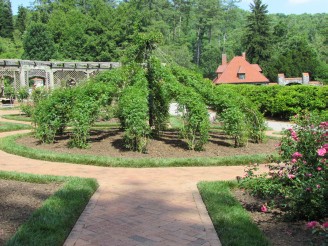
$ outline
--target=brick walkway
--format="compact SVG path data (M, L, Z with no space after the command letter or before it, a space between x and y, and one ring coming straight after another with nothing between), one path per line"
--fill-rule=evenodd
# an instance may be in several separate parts
M244 167L210 167L146 168L141 169L125 168L110 168L62 163L55 163L30 159L16 156L0 151L0 170L39 174L46 174L66 176L93 177L98 180L100 187L93 196L85 210L80 217L64 245L68 246L75 245L105 245L116 246L153 245L196 246L201 245L208 246L221 245L213 226L198 192L196 184L203 180L227 180L234 179L238 175L243 175ZM0 138L9 135L14 133L0 133Z

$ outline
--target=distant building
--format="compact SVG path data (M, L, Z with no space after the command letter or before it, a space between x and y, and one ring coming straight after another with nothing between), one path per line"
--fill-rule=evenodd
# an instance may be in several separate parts
M216 84L246 84L265 85L269 85L269 80L262 74L262 70L258 64L250 64L246 59L246 55L244 52L241 56L237 56L233 58L230 62L227 62L227 58L226 54L222 54L222 64L216 69L217 77L212 81Z
M278 74L278 84L283 86L295 84L308 85L316 85L318 86L323 85L320 82L316 81L310 81L310 78L309 73L302 73L302 77L289 78L285 78L285 76L282 72L281 74Z

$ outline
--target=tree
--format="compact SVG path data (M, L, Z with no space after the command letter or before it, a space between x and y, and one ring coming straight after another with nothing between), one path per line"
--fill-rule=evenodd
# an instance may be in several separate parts
M17 18L15 24L15 28L19 30L22 34L26 30L27 24L27 19L28 9L22 6L20 6L18 7L18 11Z
M254 0L254 2L250 4L251 12L247 19L246 31L245 35L244 44L246 51L247 57L250 62L260 64L266 61L270 58L270 43L271 37L269 17L267 15L267 4L262 4L262 0Z
M55 45L52 36L47 29L46 25L41 23L32 23L28 30L26 34L23 39L23 44L24 50L23 59L36 60L41 60L45 61L49 60L55 56Z
M11 2L8 0L0 0L0 36L6 38L13 38L13 30L14 32L13 19L11 6Z

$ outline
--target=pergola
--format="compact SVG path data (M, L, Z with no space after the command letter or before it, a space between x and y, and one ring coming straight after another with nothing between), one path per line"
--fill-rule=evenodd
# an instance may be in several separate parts
M48 61L15 60L10 59L6 60L0 60L0 77L1 81L5 77L11 77L13 82L13 87L17 90L20 88L29 86L29 80L36 77L44 79L44 87L52 89L58 87L65 86L70 80L74 80L77 83L96 75L102 71L116 68L122 65L118 62L72 62Z

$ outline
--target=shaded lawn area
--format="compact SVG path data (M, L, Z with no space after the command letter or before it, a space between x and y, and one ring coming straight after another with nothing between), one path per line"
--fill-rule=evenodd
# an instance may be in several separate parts
M33 212L31 207L30 212L32 212L27 221L22 224L14 235L4 245L62 245L66 239L89 200L98 187L96 180L92 179L69 177L61 177L42 175L35 175L12 172L6 172L0 171L0 178L4 184L9 184L5 187L1 187L2 190L11 189L9 180L12 181L26 182L40 184L48 184L51 186L61 183L60 188L42 203L41 207ZM9 202L13 204L19 203L23 198L17 195ZM2 206L7 207L5 199L1 199ZM25 192L24 188L16 187L15 189L23 189L19 192ZM33 195L44 197L40 192ZM16 214L23 211L15 211Z

